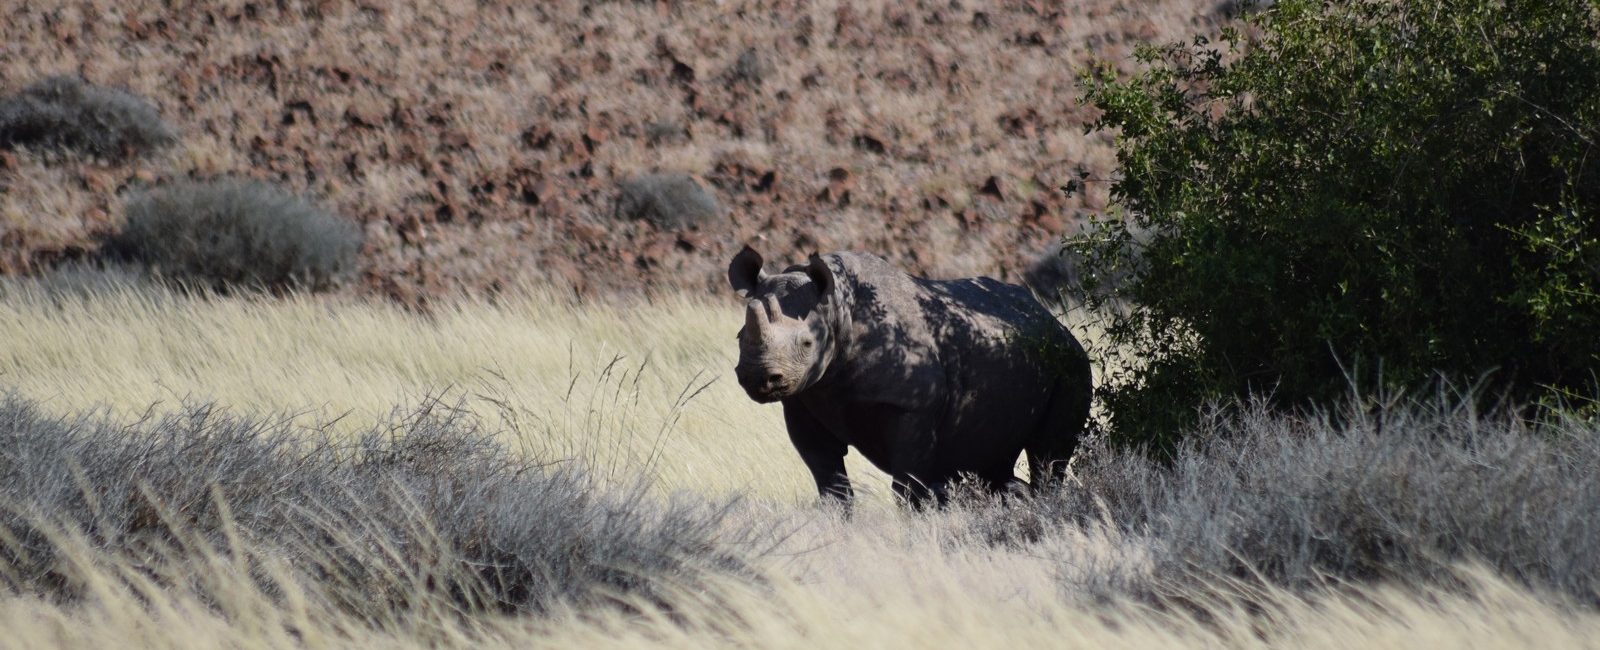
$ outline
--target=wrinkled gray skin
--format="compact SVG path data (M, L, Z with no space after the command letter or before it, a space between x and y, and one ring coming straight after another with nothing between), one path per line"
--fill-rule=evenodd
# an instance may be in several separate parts
M782 402L789 438L814 476L820 495L850 501L852 492L843 460L850 446L893 477L895 492L902 501L919 508L931 497L943 503L947 484L961 474L972 474L992 490L1006 489L1017 483L1012 470L1021 452L1027 451L1033 486L1061 479L1088 415L1091 384L1089 362L1080 344L1026 289L984 277L941 281L911 277L871 254L844 252L818 256L775 275L764 272L762 256L747 246L730 263L729 284L746 302L736 375L741 385L757 403Z

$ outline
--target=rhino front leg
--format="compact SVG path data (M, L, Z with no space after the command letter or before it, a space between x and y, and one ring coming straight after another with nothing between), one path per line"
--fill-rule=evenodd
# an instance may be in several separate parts
M785 403L783 407L786 425L792 443L813 476L820 498L836 500L842 504L848 513L854 495L843 460L849 449L845 443L822 426L820 422L798 403Z

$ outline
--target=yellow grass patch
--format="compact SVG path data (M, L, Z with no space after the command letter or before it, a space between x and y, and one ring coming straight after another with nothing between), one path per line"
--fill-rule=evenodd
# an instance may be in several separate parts
M117 289L97 295L52 294L19 282L0 300L0 383L60 414L101 406L129 418L150 408L169 409L184 401L211 401L245 413L293 413L304 425L339 418L334 427L360 431L394 411L436 396L462 404L536 453L582 457L607 471L634 472L647 465L665 487L715 493L732 492L794 497L810 494L810 478L789 447L778 407L752 403L731 378L739 319L737 306L681 297L579 306L553 292L530 290L496 302L459 302L420 315L386 303L344 298L197 298L157 289Z

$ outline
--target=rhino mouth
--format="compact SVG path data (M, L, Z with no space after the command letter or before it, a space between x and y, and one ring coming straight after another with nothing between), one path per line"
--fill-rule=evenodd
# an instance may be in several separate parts
M747 390L748 396L755 402L763 404L768 404L778 402L782 400L783 396L776 391L763 393L751 390Z
M792 395L797 387L790 381L772 381L779 378L775 373L761 371L754 371L739 367L736 371L741 387L753 401L764 404L776 402ZM772 379L761 379L770 375Z
M782 387L776 387L769 389L757 387L744 386L743 387L749 398L758 403L767 404L780 401L788 396L789 391Z

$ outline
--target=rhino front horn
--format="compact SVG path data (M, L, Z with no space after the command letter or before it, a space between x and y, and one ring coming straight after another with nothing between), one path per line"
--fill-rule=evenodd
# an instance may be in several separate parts
M746 321L745 325L748 331L756 333L760 339L766 328L766 320L763 305L756 301L752 301L747 305L746 316Z

